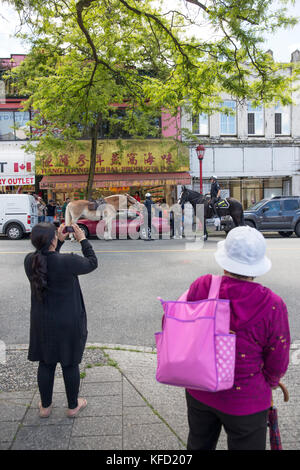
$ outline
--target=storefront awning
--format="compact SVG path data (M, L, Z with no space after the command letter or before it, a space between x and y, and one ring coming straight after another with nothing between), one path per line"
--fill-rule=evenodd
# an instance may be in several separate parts
M176 173L147 173L139 174L135 173L129 174L96 174L94 178L93 189L99 188L120 187L128 186L137 187L141 186L172 185L186 185L191 184L191 177L189 173L185 172ZM40 189L58 189L62 190L83 189L87 186L88 175L52 175L50 176L44 176L40 183Z

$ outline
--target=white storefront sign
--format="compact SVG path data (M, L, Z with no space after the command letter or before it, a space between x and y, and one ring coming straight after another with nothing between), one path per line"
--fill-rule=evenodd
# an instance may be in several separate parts
M0 144L0 186L12 186L35 185L35 172L34 168L35 160L34 156L26 153L21 147L22 143L9 143L5 142Z

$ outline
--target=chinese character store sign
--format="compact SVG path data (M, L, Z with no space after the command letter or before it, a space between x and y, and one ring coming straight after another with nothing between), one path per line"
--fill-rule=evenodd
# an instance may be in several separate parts
M34 161L34 157L27 155L21 154L23 155L4 153L4 156L0 156L0 186L16 186L31 185L35 184Z
M181 144L175 144L171 140L143 140L139 141L135 140L122 141L120 148L115 140L100 141L97 148L96 163L96 173L153 173L185 171L189 171L189 162L188 149ZM41 175L66 174L88 174L90 163L90 141L84 143L85 149L76 151L72 150L63 152L59 154L38 155L36 161L36 173Z

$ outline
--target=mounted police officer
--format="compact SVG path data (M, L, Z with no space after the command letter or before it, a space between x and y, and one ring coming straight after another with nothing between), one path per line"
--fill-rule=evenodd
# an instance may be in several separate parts
M220 218L220 217L217 211L216 205L220 199L221 191L220 185L219 184L217 180L217 176L213 175L210 179L211 183L211 189L210 191L211 201L210 203L214 214L219 220Z

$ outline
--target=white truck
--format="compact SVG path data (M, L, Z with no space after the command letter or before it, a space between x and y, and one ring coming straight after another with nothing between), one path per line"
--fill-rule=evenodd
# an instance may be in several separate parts
M6 235L10 240L17 240L22 238L26 234L31 233L33 227L38 221L38 216L36 200L33 196L25 194L0 194L0 234Z

